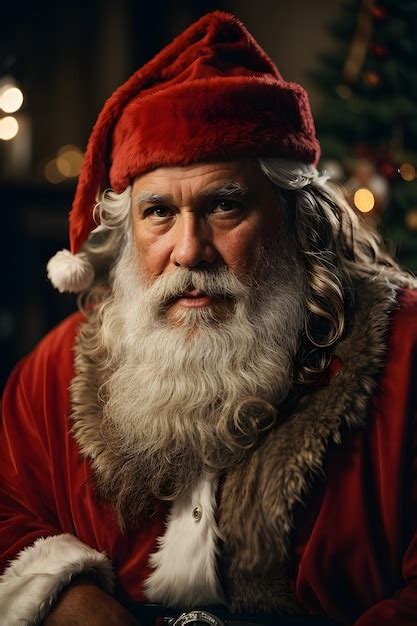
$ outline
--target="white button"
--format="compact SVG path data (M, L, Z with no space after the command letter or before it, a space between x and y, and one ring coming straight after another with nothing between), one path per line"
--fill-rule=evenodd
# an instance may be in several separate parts
M195 522L199 522L201 520L202 516L202 510L200 506L195 506L192 512L192 516L193 516Z

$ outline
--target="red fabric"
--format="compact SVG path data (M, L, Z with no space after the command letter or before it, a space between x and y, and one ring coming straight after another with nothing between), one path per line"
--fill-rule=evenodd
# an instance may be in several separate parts
M147 565L148 554L156 548L156 539L164 530L163 516L144 522L137 532L125 535L120 533L115 516L108 507L99 505L94 497L89 464L81 458L75 441L70 433L68 388L73 375L73 354L74 334L82 319L80 313L70 317L45 338L34 352L18 365L7 384L3 399L3 416L0 434L0 535L1 571L5 568L8 560L15 558L17 552L34 542L35 538L64 533L72 534L94 549L107 552L112 561L122 588L135 599L140 596L138 581L146 579L150 572Z
M358 619L354 626L415 626L417 621L417 464L415 457L417 442L417 292L405 292L401 298L402 307L393 314L389 344L389 358L369 415L366 430L343 433L343 446L333 445L328 450L324 484L318 486L309 507L299 511L295 544L299 565L296 577L296 590L299 600L314 612L324 610L328 615L350 623Z
M200 161L238 158L248 156L273 156L299 160L308 163L318 163L319 149L307 95L300 85L284 81L276 67L237 18L218 10L203 17L187 29L153 59L129 78L106 102L91 134L70 217L70 240L72 253L78 252L94 227L93 212L97 190L110 186L118 192L122 192L132 179L139 174L159 166L184 165Z
M417 621L417 429L415 424L417 395L417 292L404 292L401 297L401 308L393 313L389 344L389 357L369 416L367 429L342 433L342 445L330 445L326 459L325 479L315 484L304 507L296 513L294 547L296 560L293 583L297 598L310 613L324 613L344 623L353 623L357 626L415 626ZM149 553L155 549L157 536L163 533L165 513L143 522L138 530L125 536L119 532L113 512L95 502L88 463L81 459L68 425L68 386L73 374L72 346L81 315L74 315L43 340L39 347L20 364L11 377L4 395L4 414L0 436L0 470L2 487L0 502L0 543L1 569L23 548L39 537L67 532L94 548L108 553L114 564L122 595L134 600L144 599L139 588L149 572L147 562Z

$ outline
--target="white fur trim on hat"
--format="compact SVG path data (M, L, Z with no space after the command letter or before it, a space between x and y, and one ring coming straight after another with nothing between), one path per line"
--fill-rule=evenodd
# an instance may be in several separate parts
M0 624L10 626L33 626L40 623L48 614L62 589L71 582L72 578L81 572L93 570L97 575L97 582L108 593L113 593L114 578L111 563L108 557L78 540L74 535L62 534L39 539L19 553L0 578Z
M53 286L61 292L80 292L91 286L94 278L94 270L86 254L82 252L74 255L68 250L63 249L55 254L49 261L47 265L47 272L49 280L52 282Z

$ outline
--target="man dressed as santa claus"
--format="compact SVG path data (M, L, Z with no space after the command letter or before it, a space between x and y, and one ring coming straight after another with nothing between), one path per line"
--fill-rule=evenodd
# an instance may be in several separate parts
M342 196L316 169L319 148L305 90L285 80L243 25L231 15L216 12L202 17L121 86L105 104L91 135L70 218L71 251L60 251L48 264L48 276L59 290L80 293L80 311L55 328L13 372L4 394L0 452L1 626L129 626L147 621L146 604L158 604L159 617L148 622L235 624L339 623L360 626L408 626L417 625L417 512L416 415L417 295L414 282L383 250L377 236L363 229Z

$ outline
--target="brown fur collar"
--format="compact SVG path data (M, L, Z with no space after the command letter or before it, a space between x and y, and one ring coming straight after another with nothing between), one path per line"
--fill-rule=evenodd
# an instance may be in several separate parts
M225 540L226 591L233 610L296 610L288 588L285 584L285 570L289 549L289 541L295 505L305 499L313 477L322 471L324 456L330 440L340 443L340 428L343 423L351 428L364 426L368 403L382 369L390 311L395 303L395 292L392 286L379 280L359 285L356 291L356 313L349 334L337 347L336 353L342 362L341 373L326 386L305 395L290 418L270 434L264 444L254 452L248 462L228 473L223 488L220 515L220 528Z
M355 317L347 337L337 345L336 353L342 362L341 373L326 386L311 391L302 398L293 414L269 435L262 445L242 464L229 471L224 481L220 510L220 529L224 538L223 555L223 583L230 607L237 611L273 611L298 612L298 606L288 586L289 543L295 505L305 499L313 477L321 472L327 447L331 441L340 443L340 427L345 425L351 428L364 426L368 404L383 365L390 312L395 307L395 288L381 278L359 282L355 291L356 300ZM100 436L101 410L97 395L101 376L96 364L89 356L92 345L94 318L80 329L75 365L76 373L71 386L73 431L83 455L89 458L99 483L110 478L115 461L110 451L106 450Z

